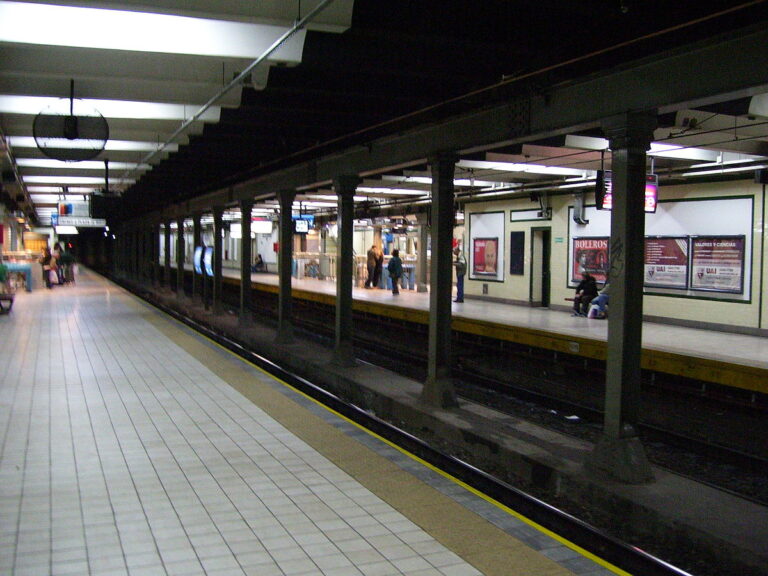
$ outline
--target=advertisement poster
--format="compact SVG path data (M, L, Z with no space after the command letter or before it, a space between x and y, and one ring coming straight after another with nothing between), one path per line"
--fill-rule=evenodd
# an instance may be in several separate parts
M691 288L697 290L704 290L743 294L743 281L745 250L745 236L716 236L714 237L695 237L691 238L692 248L692 263Z
M203 261L204 263L204 268L206 275L213 277L213 247L206 247L204 253Z
M194 252L194 256L193 261L194 269L196 274L202 275L203 271L202 270L202 266L203 246L196 246Z
M598 283L602 283L606 281L609 264L609 237L591 237L587 238L573 238L573 264L571 282L578 283L581 279L581 274L585 271L594 276Z
M677 289L688 289L688 258L689 246L687 238L675 237L646 237L645 241L644 264L644 286Z
M475 238L473 245L473 271L475 275L497 276L498 266L498 238Z

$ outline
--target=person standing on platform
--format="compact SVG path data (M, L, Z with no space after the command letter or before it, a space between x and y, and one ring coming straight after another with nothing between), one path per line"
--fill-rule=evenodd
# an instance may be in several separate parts
M364 287L367 289L373 287L375 288L377 284L374 280L375 276L376 260L376 246L374 245L367 251L367 276Z
M62 250L61 246L58 242L54 244L52 255L53 260L52 263L52 268L55 269L57 277L57 284L62 285L64 282L64 274L63 266L61 260L62 254Z
M382 276L384 255L382 249L378 245L374 245L373 247L375 251L375 265L373 279L372 288L378 288Z
M52 287L51 279L52 267L52 263L53 259L50 248L45 247L42 252L39 262L41 264L43 280L46 288L51 289Z
M456 269L457 283L457 295L454 302L461 303L464 301L464 279L467 267L466 259L458 246L453 250L456 257L454 264Z
M399 250L395 249L392 253L392 256L388 264L387 268L392 284L392 291L393 295L399 294L399 283L403 273L402 261L399 256Z

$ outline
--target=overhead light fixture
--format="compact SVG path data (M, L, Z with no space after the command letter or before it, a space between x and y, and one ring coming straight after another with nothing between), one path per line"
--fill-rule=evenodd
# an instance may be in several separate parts
M22 177L23 181L27 183L54 184L78 184L82 185L91 184L101 186L105 183L103 178L95 177L65 176L42 176L28 175ZM130 184L135 183L135 179L110 179L110 183L121 184Z
M57 234L62 235L73 235L79 233L77 227L73 226L67 226L61 225L63 226L56 226L55 229Z
M548 166L535 164L521 163L498 162L467 160L462 160L457 163L457 167L500 171L536 174L554 176L578 176L585 177L590 173L595 171L573 169L555 166Z
M370 187L360 186L355 190L358 192L372 194L404 195L414 195L421 196L429 194L429 191L412 189L378 187Z
M117 119L177 120L182 121L188 119L191 112L200 105L192 103L184 104L173 104L154 102L129 101L94 99L81 99L82 102L98 110L104 118ZM49 107L58 105L60 98L49 97L0 95L0 113L36 115L41 111ZM212 105L200 116L199 121L218 122L221 108Z
M751 166L728 168L687 172L682 174L683 177L691 177L721 174L729 173L750 172L761 169L765 169L768 165L751 165Z
M140 141L108 140L105 146L105 151L153 151L159 149L161 145L156 142ZM37 148L37 145L33 137L19 136L8 136L8 142L12 148ZM173 143L166 146L165 150L169 152L174 152L178 150L178 144ZM76 146L75 143L62 142L60 146L65 148L67 145Z
M5 1L0 3L0 42L174 54L185 54L202 56L253 59L265 52L272 44L288 31L289 27L132 11ZM300 64L306 30L300 30L272 56L272 60Z
M82 161L75 163L51 159L35 158L18 158L15 163L21 167L44 168L80 170L95 170L104 171L104 162L100 161ZM110 169L130 169L128 170L141 169L147 170L151 169L151 165L147 164L139 165L135 163L119 162L112 162L111 160L109 165Z

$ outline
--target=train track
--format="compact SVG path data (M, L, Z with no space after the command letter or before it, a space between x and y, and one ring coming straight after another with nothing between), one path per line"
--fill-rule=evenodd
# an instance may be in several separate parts
M657 467L764 506L768 505L768 459L646 421L639 424L639 431L649 459ZM529 419L534 416L538 422L561 432L592 441L597 440L603 420L603 412L592 402L577 402L542 392L530 387L480 375L475 371L455 367L452 372L457 393L461 397L503 413ZM359 338L359 344L365 344L366 351L363 355L370 361L408 377L423 380L426 366L423 355L414 352L414 348L396 350L382 345L378 340ZM392 358L400 360L393 363Z

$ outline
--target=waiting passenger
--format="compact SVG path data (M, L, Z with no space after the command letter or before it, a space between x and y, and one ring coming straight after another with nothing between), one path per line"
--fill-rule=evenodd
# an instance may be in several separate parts
M43 282L48 289L52 288L51 276L56 274L53 268L55 262L52 256L50 248L45 247L42 252L41 256L38 261L41 265L42 269Z
M376 283L374 283L375 273L377 261L376 246L373 244L367 253L367 278L364 286L366 289L369 288L376 287Z
M582 280L577 286L574 298L573 311L573 316L582 316L586 317L591 302L598 294L596 279L585 270L582 274Z
M402 260L399 257L399 250L395 249L392 253L392 256L388 264L387 268L392 284L392 291L393 295L399 294L399 287L400 279L403 274Z
M591 301L591 305L589 313L589 318L599 318L601 319L606 317L606 307L609 301L609 293L610 283L606 282L602 289L599 291L598 296ZM592 314L593 312L593 307L596 307L595 313L594 317Z
M261 255L257 253L255 260L255 262L253 268L253 272L263 272L266 270L266 266Z

